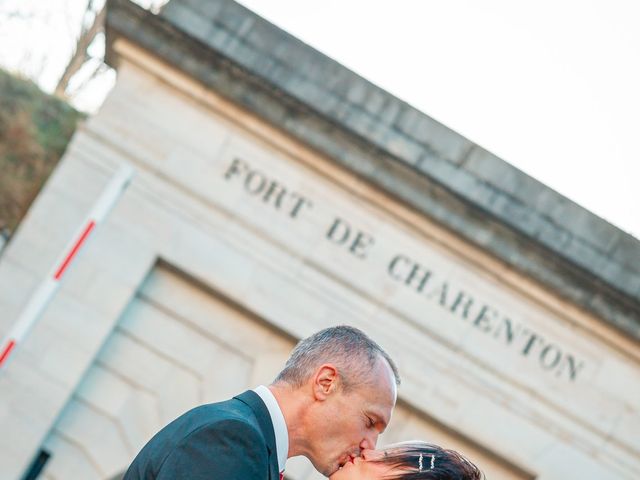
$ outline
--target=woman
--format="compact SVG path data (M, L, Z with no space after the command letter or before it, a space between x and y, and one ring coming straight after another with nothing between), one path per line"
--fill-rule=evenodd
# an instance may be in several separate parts
M481 480L485 477L477 467L457 452L444 449L438 446L418 441L412 441L389 446L381 450L364 450L361 457L353 459L332 475L329 480Z

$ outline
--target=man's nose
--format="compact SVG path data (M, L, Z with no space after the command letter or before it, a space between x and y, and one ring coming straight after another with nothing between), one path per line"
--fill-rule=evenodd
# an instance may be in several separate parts
M371 449L371 450L375 449L377 441L379 434L378 432L371 432L366 435L363 439L360 445L360 449L362 450L367 449Z

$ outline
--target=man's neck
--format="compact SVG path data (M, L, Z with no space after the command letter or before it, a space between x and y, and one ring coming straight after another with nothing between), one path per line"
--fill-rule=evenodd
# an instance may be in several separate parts
M308 435L306 430L305 413L308 407L309 399L298 390L294 389L287 385L281 384L273 384L268 387L276 399L285 419L289 437L289 445L288 458L301 455L305 455L308 451L307 444Z

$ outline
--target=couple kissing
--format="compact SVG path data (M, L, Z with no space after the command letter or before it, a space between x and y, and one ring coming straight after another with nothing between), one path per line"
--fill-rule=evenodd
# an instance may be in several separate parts
M124 480L282 480L287 459L299 455L307 457L318 471L332 480L429 480L479 480L484 477L478 468L458 452L420 441L405 442L376 449L377 439L387 426L396 402L400 376L394 362L384 350L363 332L350 326L338 326L322 330L300 341L283 368L270 386L259 386L224 402L201 405L180 416L157 433L140 451L125 474Z

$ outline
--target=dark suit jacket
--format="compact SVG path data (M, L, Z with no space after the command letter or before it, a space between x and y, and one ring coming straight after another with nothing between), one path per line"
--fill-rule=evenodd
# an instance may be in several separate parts
M254 391L248 391L225 402L203 405L188 411L158 432L143 448L133 461L122 480L279 480L279 474L273 425L267 408L261 398Z

